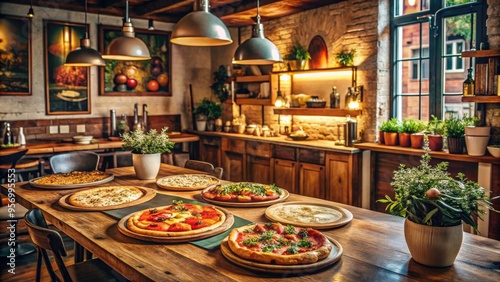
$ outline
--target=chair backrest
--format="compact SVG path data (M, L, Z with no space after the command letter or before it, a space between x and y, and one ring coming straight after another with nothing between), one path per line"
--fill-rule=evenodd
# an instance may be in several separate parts
M63 277L64 281L72 281L62 258L63 257L67 256L66 250L61 235L56 231L48 228L46 221L40 209L35 208L27 212L24 218L32 241L37 247L39 251L38 259L40 259L42 254L47 269L52 280L55 281L57 276L52 267L47 254L47 250L52 251L53 255L59 270ZM40 266L40 260L37 264L37 280L39 280Z
M220 167L214 168L214 166L210 163L202 161L192 160L187 160L185 163L184 167L187 168L200 171L206 172L218 178L221 178L223 173L223 169Z
M66 173L74 171L92 171L97 169L99 161L99 155L95 153L91 152L83 151L79 151L75 152L67 153L56 155L50 158L50 166L53 173Z
M9 168L14 168L17 162L26 154L28 150L26 149L27 150L17 151L14 153L7 155L0 156L0 165L9 165ZM2 179L8 172L8 168L0 168L0 179Z

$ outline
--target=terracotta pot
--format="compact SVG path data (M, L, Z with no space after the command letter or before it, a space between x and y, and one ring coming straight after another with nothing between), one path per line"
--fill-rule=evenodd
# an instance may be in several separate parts
M412 258L418 263L428 266L435 267L446 267L453 264L457 256L462 244L463 235L462 224L448 227L437 227L418 224L406 219L404 229L405 239Z
M161 154L140 154L132 153L133 160L133 164L136 174L139 179L155 179L158 174L160 168L161 158Z
M465 140L464 142L464 137L448 137L447 139L448 145L448 149L449 153L454 154L462 154L464 151L464 146Z
M383 131L379 131L379 137L378 139L380 144L385 144L384 136L384 132Z
M443 145L443 137L440 135L429 135L428 137L429 145L429 149L432 151L442 151Z
M411 134L410 138L411 140L411 146L412 148L419 149L423 147L424 141L424 135L422 134Z
M396 132L384 132L384 140L386 145L393 146L397 146L399 143L398 137L398 133Z
M411 143L410 142L410 134L408 133L400 133L398 134L399 140L399 145L402 147L410 147Z

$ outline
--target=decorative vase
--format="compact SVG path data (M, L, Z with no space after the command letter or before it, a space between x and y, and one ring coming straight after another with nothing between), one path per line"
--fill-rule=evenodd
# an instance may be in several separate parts
M419 149L423 147L424 141L424 135L422 134L411 134L410 137L411 143L411 147L417 149Z
M206 130L207 125L207 121L205 120L196 120L196 127L197 131L200 131L201 132Z
M289 60L288 63L289 70L293 71L298 70L302 70L306 69L307 63L308 60Z
M398 137L398 133L396 132L384 132L384 138L385 144L390 146L394 146L398 145L399 142Z
M398 134L399 140L399 145L402 147L410 147L411 143L410 142L410 134L408 133L400 133Z
M385 144L384 136L384 132L383 131L379 131L379 143L381 144Z
M435 267L446 267L453 264L457 256L462 244L463 235L462 224L448 227L437 227L418 224L406 219L405 222L404 229L405 239L412 258L418 263L428 266Z
M161 153L155 154L140 154L132 153L133 160L133 164L136 174L139 179L155 179L158 174L160 168L161 160Z
M464 137L448 137L447 140L449 153L454 154L461 154L463 153L464 145Z
M443 137L440 135L429 135L428 137L429 145L429 149L432 151L442 151L443 145Z

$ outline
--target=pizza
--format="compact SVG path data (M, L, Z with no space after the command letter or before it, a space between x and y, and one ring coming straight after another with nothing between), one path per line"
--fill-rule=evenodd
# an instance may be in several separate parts
M32 182L36 184L51 185L65 185L78 184L91 183L103 180L113 175L111 174L95 170L93 171L73 171L69 173L64 173L52 174L41 177Z
M132 202L137 200L144 196L143 190L133 186L109 186L107 187L100 187L79 191L74 193L68 197L67 201L72 205L78 207L103 207L119 205Z
M161 187L170 188L183 188L195 190L202 189L212 185L218 184L219 180L213 176L209 175L199 174L184 174L180 175L176 175L164 177L157 180L157 185Z
M216 185L203 191L202 195L205 199L229 202L258 202L276 200L283 194L282 190L273 184L269 185L265 184L246 182L237 182L233 183Z
M158 237L163 237L186 236L204 233L215 229L222 225L226 219L225 213L218 209L212 206L207 206L196 204L184 203L181 201L175 201L171 205L143 210L132 214L128 220L126 225L129 230L135 233Z
M277 206L269 208L266 212L270 214L273 218L279 218L286 221L296 222L298 224L324 224L333 223L338 221L344 217L344 215L340 210L329 207L319 205L299 204L288 204L286 205Z
M239 257L261 263L277 265L301 265L314 263L328 257L333 247L331 242L320 232L314 229L308 228L296 227L292 225L283 225L280 223L270 222L268 223L258 223L253 225L236 228L231 231L228 237L228 244L231 251Z

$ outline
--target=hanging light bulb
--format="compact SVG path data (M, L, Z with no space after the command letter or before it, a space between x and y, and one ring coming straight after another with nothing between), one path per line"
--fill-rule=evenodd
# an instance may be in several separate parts
M152 19L149 19L148 22L148 30L155 30L154 23Z
M28 10L27 16L31 18L33 18L35 16L34 11L32 7L32 0L31 0L30 5L29 12Z
M128 0L126 2L126 13L125 20L123 24L122 32L122 36L116 38L108 45L106 53L103 57L104 59L119 60L147 60L151 59L150 54L148 48L144 42L135 36L134 28L130 20L128 11L129 9Z
M284 107L285 103L285 101L282 95L281 91L278 90L277 93L277 97L275 101L274 106L279 108Z
M252 37L244 42L236 49L233 60L233 64L254 65L267 65L282 61L282 57L277 47L269 40L264 35L264 28L260 21L259 5L259 1L257 1L257 23L252 26Z
M66 60L65 66L79 66L83 67L92 66L105 66L105 62L102 57L101 53L96 50L91 48L89 36L87 30L87 0L85 2L85 37L81 39L80 43L80 47L72 51L67 55Z
M175 44L189 46L221 46L230 44L233 42L227 28L219 18L209 12L209 0L194 0L194 11L185 16L175 25L170 41Z

